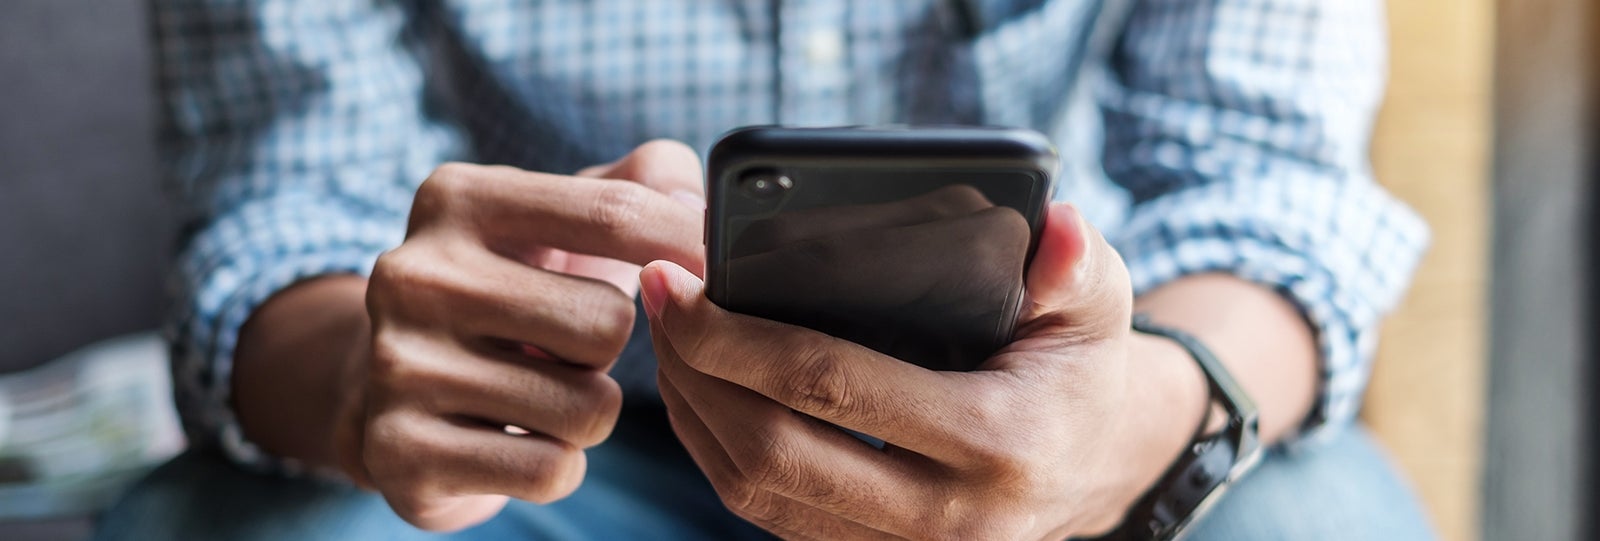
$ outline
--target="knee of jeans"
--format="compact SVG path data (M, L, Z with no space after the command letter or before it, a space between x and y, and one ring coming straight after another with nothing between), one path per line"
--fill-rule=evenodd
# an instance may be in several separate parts
M1352 427L1324 442L1314 443L1292 452L1270 451L1258 468L1236 483L1209 515L1196 524L1193 539L1249 541L1291 539L1312 541L1362 539L1429 540L1436 538L1413 491L1375 441L1361 427Z
M96 521L95 540L192 539L347 539L356 531L363 537L398 539L416 531L397 518L379 496L329 483L283 478L246 472L228 463L219 453L193 449L160 466L135 485Z

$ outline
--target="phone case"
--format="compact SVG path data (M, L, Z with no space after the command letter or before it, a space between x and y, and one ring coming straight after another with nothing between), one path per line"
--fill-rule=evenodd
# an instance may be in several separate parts
M1024 273L1035 248L1052 188L1058 158L1045 136L1026 130L991 128L759 128L731 131L714 146L707 161L708 204L706 233L708 296L726 309L815 329L935 370L971 370L1010 341L1023 300Z

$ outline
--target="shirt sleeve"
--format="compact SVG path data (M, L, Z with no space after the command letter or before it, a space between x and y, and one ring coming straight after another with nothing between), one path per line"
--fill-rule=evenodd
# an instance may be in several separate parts
M1379 320L1398 303L1427 244L1426 224L1373 181L1368 158L1370 131L1383 91L1385 41L1382 3L1375 0L1138 0L1112 58L1112 78L1100 94L1107 135L1103 158L1107 173L1130 193L1134 207L1114 242L1128 264L1137 293L1185 276L1205 272L1226 272L1273 288L1294 301L1317 334L1322 364L1319 397L1300 434L1306 437L1352 420L1370 372Z
M457 128L426 112L424 76L406 25L410 16L393 2L345 0L297 0L258 2L163 0L154 3L164 131L170 181L185 214L181 249L172 278L175 306L169 324L176 398L187 434L198 445L217 445L238 462L260 469L299 474L300 465L270 457L244 438L230 406L232 362L240 328L256 307L279 290L306 278L334 273L368 274L377 254L400 243L414 187L441 161L462 158L463 137Z

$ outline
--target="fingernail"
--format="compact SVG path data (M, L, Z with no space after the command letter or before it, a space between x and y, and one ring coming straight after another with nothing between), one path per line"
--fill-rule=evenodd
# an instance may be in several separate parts
M1090 260L1094 254L1094 238L1092 235L1092 225L1088 222L1086 217L1077 209L1075 205L1069 205L1076 219L1076 223L1078 231L1077 234L1082 247L1082 255L1074 266L1076 272L1090 267Z
M670 197L684 204L697 211L704 211L707 205L705 199L697 193L687 190L678 190L671 193Z
M647 313L652 319L658 318L661 313L662 304L669 293L665 281L665 270L660 268L659 264L653 263L642 269L640 276L640 292Z
M560 360L553 355L538 347L530 344L520 344L520 348L522 353L527 356L538 359L559 362Z
M1073 229L1072 234L1078 243L1077 249L1080 255L1072 262L1071 269L1075 272L1085 266L1088 253L1089 237L1087 233L1088 225L1085 219L1074 204L1062 203L1051 210L1060 214L1050 218L1062 220L1062 225L1072 224L1066 227Z

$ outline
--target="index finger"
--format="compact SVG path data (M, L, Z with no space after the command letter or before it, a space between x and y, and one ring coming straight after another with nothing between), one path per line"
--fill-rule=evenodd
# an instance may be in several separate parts
M693 148L681 142L668 139L658 139L643 143L615 162L589 168L579 172L576 176L588 176L635 181L661 193L671 195L677 192L686 192L702 198L704 193L704 173L699 156Z
M452 164L439 168L419 189L412 215L412 230L430 221L447 220L465 222L492 251L503 254L519 254L534 248L550 248L625 261L641 265L654 260L667 260L691 268L703 268L704 256L701 241L703 212L637 182L554 175L519 170L513 168Z
M651 314L682 361L694 370L745 387L803 413L863 433L926 456L948 458L972 456L968 444L982 443L972 436L994 419L993 411L1005 409L1000 401L986 399L1001 387L993 372L936 372L877 353L866 347L801 327L725 311L708 300L699 281L684 270L654 262L642 272L642 286Z

